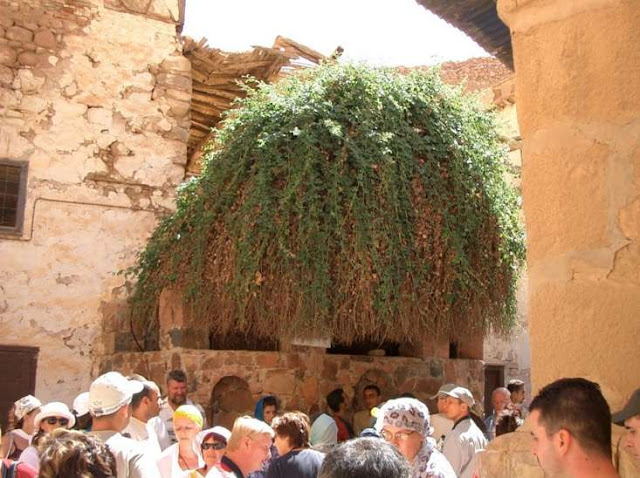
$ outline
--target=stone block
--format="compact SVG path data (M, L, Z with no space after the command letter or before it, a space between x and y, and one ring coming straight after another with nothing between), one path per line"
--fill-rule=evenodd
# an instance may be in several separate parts
M264 383L263 388L266 393L271 393L276 395L289 394L295 387L295 377L293 371L282 369L280 370L271 370L267 371Z
M167 88L190 92L192 87L192 81L190 77L167 72L163 72L158 74L156 78L158 84Z
M637 349L638 323L638 311L640 307L640 285L622 284L612 280L575 280L568 283L558 282L543 282L530 292L530 314L537 319L530 322L530 338L532 346L532 389L535 390L561 377L580 376L599 383L612 409L621 409L629 393L629 384L640 384L640 370L635 367L626 367L624 373L620 373L620 366L629 362L629 352Z
M34 75L31 70L23 69L19 69L16 79L19 81L19 87L22 92L26 94L38 93L46 81L44 77Z
M58 45L55 34L50 30L42 30L35 33L34 38L34 42L37 46L51 50L56 49Z
M0 64L0 85L3 86L7 86L7 87L11 85L14 79L14 74L12 69L6 66Z
M166 72L176 72L187 73L187 74L191 72L191 64L190 60L185 57L181 55L174 55L166 58L160 65L160 69Z
M39 55L33 52L25 51L18 55L17 59L19 63L25 66L36 66L39 62Z
M96 107L98 108L88 108L87 113L87 118L90 123L98 125L107 129L111 127L113 118L113 113L111 109Z
M33 41L33 34L30 30L15 25L7 29L6 34L6 39L13 40L18 42L29 43Z
M133 12L138 13L145 13L148 11L150 4L153 0L120 0L121 4L127 9Z
M610 242L610 220L612 203L607 189L611 150L606 137L595 140L583 130L569 126L560 126L546 129L526 139L524 144L523 193L525 217L536 217L536 221L527 221L528 261L533 268L538 260L568 253L574 250L586 250L607 247Z
M149 15L164 21L171 22L177 22L179 19L179 15L178 0L153 0L148 10Z
M0 44L0 64L8 66L13 66L16 60L17 56L16 49L4 44Z

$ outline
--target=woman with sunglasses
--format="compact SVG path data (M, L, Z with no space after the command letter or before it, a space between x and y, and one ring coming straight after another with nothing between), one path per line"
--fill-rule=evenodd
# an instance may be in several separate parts
M55 430L59 428L64 428L68 429L72 428L75 423L75 418L65 403L57 402L50 402L41 407L40 411L34 420L34 427L36 432L31 441L30 446L25 449L18 461L27 463L37 470L39 470L40 459L40 455L37 448L41 440Z
M431 436L432 430L428 408L419 400L412 398L400 398L387 401L378 411L375 427L382 437L396 447L408 461L412 468L412 478L456 478L455 472L443 454L436 449L436 442Z
M231 434L226 428L219 426L214 427L200 432L196 438L196 442L200 448L205 464L206 465L197 472L204 478L211 469L219 465L226 449L228 440Z

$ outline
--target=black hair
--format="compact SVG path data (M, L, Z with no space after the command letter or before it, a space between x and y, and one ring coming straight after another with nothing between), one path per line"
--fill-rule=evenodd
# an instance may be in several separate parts
M330 409L334 412L338 412L340 409L340 404L345 401L344 396L344 391L342 388L338 388L329 393L326 398L327 403Z
M516 382L512 383L509 383L506 388L507 388L510 393L513 394L513 393L524 389L524 383L520 382Z
M531 412L538 410L540 417L539 422L545 429L548 437L563 429L569 432L574 439L586 450L599 453L607 458L611 458L611 414L609 406L603 396L598 384L582 378L563 378L543 387L538 394L532 401L529 408Z
M268 406L275 406L276 410L276 412L279 408L277 397L271 395L263 398L263 409Z
M373 384L368 384L370 385L365 386L363 390L363 392L367 390L373 390L380 396L381 394L381 390L377 385Z
M151 398L152 393L153 389L147 385L143 383L143 389L137 393L132 396L131 405L131 410L135 410L139 407L141 403L143 398L146 397Z
M411 469L409 464L396 447L378 438L357 438L343 443L335 447L325 456L318 478L411 478Z

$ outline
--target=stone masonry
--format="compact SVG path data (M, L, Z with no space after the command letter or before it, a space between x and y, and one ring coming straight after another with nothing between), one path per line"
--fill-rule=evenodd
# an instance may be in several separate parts
M0 0L0 158L28 162L27 197L22 234L0 235L0 334L3 344L40 347L35 394L44 401L55 399L70 402L76 394L86 389L95 373L96 358L113 349L108 332L127 323L116 321L116 312L128 293L124 279L115 273L133 264L136 254L156 226L158 218L174 207L175 188L184 178L188 132L190 125L191 72L189 61L183 57L177 36L178 0Z
M284 409L299 410L312 414L325 409L324 398L331 390L341 386L348 396L356 399L352 410L358 410L361 405L357 403L365 384L376 383L381 387L384 400L408 391L432 406L430 398L443 383L452 382L467 384L475 397L481 396L483 389L483 363L477 360L397 357L381 357L325 354L323 350L310 348L299 352L262 352L201 350L176 348L155 352L133 353L117 353L102 364L102 370L118 370L125 374L138 373L151 379L164 387L167 371L176 368L183 368L189 377L190 397L204 406L210 419L215 424L232 425L234 417L242 413L252 413L254 404L260 396L270 394L278 395ZM228 393L217 393L222 385Z

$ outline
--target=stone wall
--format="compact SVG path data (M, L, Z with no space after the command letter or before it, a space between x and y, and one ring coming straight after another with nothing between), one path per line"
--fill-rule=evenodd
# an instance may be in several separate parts
M403 357L379 357L325 354L323 350L309 348L299 352L262 352L177 349L154 352L116 354L102 362L102 370L118 370L125 374L138 373L164 386L166 373L173 368L183 368L189 377L190 397L204 406L210 418L214 413L213 422L230 426L238 413L252 412L254 403L261 395L274 394L279 397L285 409L293 410L298 409L312 414L325 407L323 398L334 388L343 387L347 395L356 399L353 410L360 409L359 398L366 383L377 383L381 388L385 399L408 391L432 406L429 399L443 383L452 382L466 384L475 396L481 400L483 389L483 363L477 360L447 359L426 359ZM222 385L227 393L218 393Z
M124 280L114 273L131 265L161 216L174 207L175 188L184 178L191 89L190 63L183 57L176 34L177 0L114 1L86 0L0 0L0 157L28 162L28 182L24 225L22 234L0 236L0 339L3 344L40 346L36 393L43 401L54 399L69 401L90 383L96 358L112 348L116 330L129 326L119 307L128 292Z

